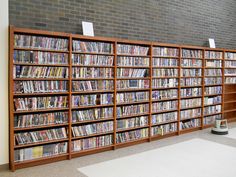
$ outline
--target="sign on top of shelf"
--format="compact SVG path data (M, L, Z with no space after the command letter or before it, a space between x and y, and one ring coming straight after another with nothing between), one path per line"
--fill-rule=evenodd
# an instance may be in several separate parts
M92 24L92 22L88 22L82 21L83 35L88 36L94 36L93 22Z
M215 44L215 40L213 38L209 38L209 47L212 48L216 48Z

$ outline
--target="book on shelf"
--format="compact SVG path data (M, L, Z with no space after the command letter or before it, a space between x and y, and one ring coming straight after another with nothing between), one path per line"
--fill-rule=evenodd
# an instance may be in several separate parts
M194 88L182 88L180 91L181 98L182 97L195 97L203 95L202 94L202 88L196 87Z
M236 53L230 52L225 52L225 59L228 60L226 59L231 60L236 60Z
M203 100L200 98L193 98L191 99L182 99L180 102L180 104L181 108L196 107L198 107L202 105L201 101Z
M64 92L68 92L68 81L15 81L14 84L14 93L17 94L26 93L24 94L35 93L51 93Z
M181 58L181 66L184 67L202 67L202 60L200 59L191 58L193 59L187 59L183 58L182 60Z
M190 118L199 117L201 116L202 110L201 108L198 108L194 109L184 110L180 111L180 119L182 120Z
M116 82L116 86L118 90L129 89L131 90L136 89L148 89L150 87L149 80L145 79L136 79L134 80L131 79L127 80L117 80Z
M52 109L59 108L67 108L68 106L68 97L66 96L54 96L50 97L32 97L16 98L14 99L14 103L15 111L27 111L36 110L49 109L54 108Z
M145 91L147 92L127 92L117 93L116 98L116 100L117 104L124 103L136 102L143 101L148 101L149 99L149 92Z
M200 127L201 123L201 120L199 119L193 119L189 120L184 120L180 122L180 130L182 130L196 127Z
M72 141L72 151L75 152L91 149L95 149L100 147L109 146L113 144L113 135L106 135L104 136L100 136L88 138L81 139Z
M96 94L80 95L72 95L72 105L73 107L82 106L89 106L100 105L113 104L113 93L111 94Z
M155 67L178 67L178 59L168 58L169 59L165 58L159 58L153 57L152 60L152 66Z
M181 78L180 81L180 85L183 86L191 87L191 86L195 87L196 86L201 86L202 84L202 78Z
M153 101L157 100L168 99L173 99L178 98L178 90L176 89L166 89L164 90L160 90L152 91L152 99Z
M227 76L236 76L236 69L225 69L224 71L224 75Z
M52 140L58 140L67 138L67 133L66 128L57 128L53 129L49 129L37 131L31 131L27 132L15 133L15 145L23 145L33 143L42 142L46 142Z
M16 63L27 64L49 64L47 65L54 64L62 65L64 64L68 64L68 54L66 53L45 52L41 51L30 51L14 50L13 58L13 62L16 64Z
M222 97L220 96L212 96L210 97L204 97L204 105L219 104L222 102Z
M221 116L223 115L220 114L216 115L204 117L203 122L204 125L213 125L214 124L216 119L220 119L223 117Z
M148 125L148 116L141 116L139 117L131 118L127 119L123 119L117 120L117 130L121 130L131 128L146 126Z
M147 67L149 66L149 62L150 58L138 57L132 57L122 56L118 56L117 59L117 66L138 66L143 67L141 66Z
M149 51L149 47L141 46L137 45L121 44L117 44L117 54L136 55L142 55L147 56Z
M235 61L227 61L227 59L225 59L224 64L225 68L236 68L236 59L235 57Z
M225 83L228 84L235 84L236 82L236 77L225 77Z
M50 144L48 144L40 146L34 146L34 147L18 149L14 150L14 161L16 162L20 162L30 160L32 160L45 157L54 156L67 153L68 142L62 142L62 143Z
M171 124L167 124L156 126L151 128L151 136L155 136L159 135L162 136L169 133L174 132L178 131L177 130L177 123L169 123Z
M213 60L209 59L211 60L207 59L209 60L206 59L205 64L206 67L222 67L222 60Z
M179 55L179 50L178 48L164 47L153 47L153 51L151 52L153 52L153 56L157 56L168 57L178 57Z
M44 66L46 67L34 66L28 66L14 65L13 70L13 76L14 80L16 78L54 78L52 79L59 78L68 78L68 72L69 72L67 67L50 67Z
M114 84L113 80L108 80L102 79L104 80L95 80L79 81L72 81L72 91L76 92L77 91L105 91L110 90L108 91L114 90Z
M186 49L182 49L182 58L202 58L203 57L203 53L202 50L196 50Z
M72 121L73 123L77 122L90 121L104 119L108 118L112 118L113 116L113 107L108 107L104 108L100 108L88 109L76 111L72 111Z
M221 85L222 83L222 77L218 76L220 77L210 77L204 78L204 85Z
M116 139L116 143L123 143L131 141L139 140L140 139L147 138L148 136L148 128L143 128L145 129L140 129L136 130L123 132L121 133L117 133Z
M135 78L148 77L149 75L149 70L147 69L141 69L125 68L117 68L117 77L120 78L125 78L123 77L128 78L126 77L131 78Z
M177 109L178 102L176 101L165 101L161 102L156 102L152 103L152 112L157 112L162 111L173 110Z
M78 137L87 136L95 134L106 133L111 133L109 132L113 131L113 121L105 121L107 122L96 123L84 125L78 126L73 126L72 129L72 133L73 137Z
M77 65L86 65L91 66L89 65L102 66L113 66L114 56L95 55L83 54L72 54L72 64Z
M178 77L178 69L171 69L167 68L169 69L165 68L167 69L153 69L152 72L152 76L155 77L169 77L167 76L172 77Z
M72 47L74 52L78 52L93 53L97 53L112 54L113 52L113 45L112 43L104 42L95 42L87 41L77 40L73 40L73 44Z
M151 119L152 123L152 125L157 124L166 123L164 122L173 121L177 121L177 118L178 114L175 110L175 112L171 112L158 114L153 114Z
M175 79L152 79L152 88L164 88L173 87L177 87L178 85L178 79L174 78Z
M217 51L205 51L205 58L210 59L223 59L223 52Z
M216 113L220 113L222 110L222 106L220 105L214 105L212 106L208 106L204 107L204 115L215 114Z
M117 107L117 118L119 118L123 116L131 116L139 114L144 114L149 112L149 104L136 104L136 105L120 106Z
M47 113L33 114L19 115L15 115L14 118L14 127L17 128L22 128L40 126L46 126L57 124L63 124L68 123L68 112L54 112L52 113Z
M65 51L68 51L68 39L58 38L47 37L41 36L35 36L27 35L15 34L14 37L14 46L20 48L24 48L41 49L59 50Z
M219 94L222 94L222 86L220 86L208 87L210 86L204 88L205 91L204 92L205 95Z
M88 67L90 68L86 67L73 67L72 70L72 77L75 78L79 78L83 79L88 78L103 78L101 79L109 78L113 78L113 69L111 68L104 68Z
M181 69L180 72L180 76L183 77L198 77L202 76L202 69L196 69L192 68L190 69Z
M205 69L205 76L222 76L222 73L221 69Z

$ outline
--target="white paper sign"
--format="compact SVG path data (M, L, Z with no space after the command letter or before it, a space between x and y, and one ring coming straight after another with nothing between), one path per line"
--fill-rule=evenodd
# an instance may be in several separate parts
M90 36L94 36L93 23L89 22L86 22L82 21L83 35Z
M213 38L209 38L209 44L210 48L216 48L215 44L215 40Z

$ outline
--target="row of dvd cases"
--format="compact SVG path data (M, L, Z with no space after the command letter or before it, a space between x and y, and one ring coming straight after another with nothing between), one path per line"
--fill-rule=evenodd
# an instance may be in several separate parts
M10 165L13 170L19 168L42 163L46 161L69 158L99 151L133 144L144 141L182 133L210 126L216 118L222 118L223 94L223 84L233 84L236 80L236 53L214 49L177 46L124 40L118 40L95 37L88 37L76 35L13 28L11 32L10 79L10 124L11 148Z

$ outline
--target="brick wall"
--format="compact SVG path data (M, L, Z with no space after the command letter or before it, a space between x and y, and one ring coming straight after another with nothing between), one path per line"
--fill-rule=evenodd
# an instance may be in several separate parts
M207 46L207 38L215 38L217 47L224 48L236 48L236 0L9 0L10 24L19 27L24 27L28 28L67 32L82 34L81 21L89 21L94 23L95 35L100 36L116 37L130 39L145 40L171 43Z

